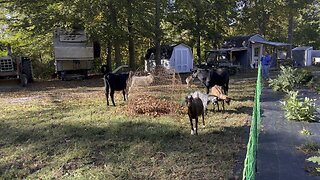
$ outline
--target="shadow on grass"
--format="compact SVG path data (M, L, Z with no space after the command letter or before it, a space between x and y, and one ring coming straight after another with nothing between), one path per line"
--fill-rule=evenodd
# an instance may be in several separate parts
M0 92L12 92L27 91L32 92L36 91L37 92L55 90L70 88L75 88L88 87L92 88L97 87L103 87L104 85L102 77L98 76L94 77L93 77L83 80L66 81L56 80L58 79L50 80L36 80L32 83L28 84L28 86L26 87L21 87L17 85L4 88L1 88Z
M33 145L33 148L11 161L0 164L0 174L6 175L4 177L11 178L15 177L24 178L34 173L39 171L46 166L54 163L55 159L63 155L65 156L73 149L78 152L84 151L84 153L75 157L70 156L69 161L64 164L60 170L60 176L82 167L101 168L108 166L118 167L125 166L126 172L121 170L112 172L114 177L127 178L145 178L149 177L156 178L167 177L174 178L173 173L179 178L184 177L186 172L189 178L202 178L206 179L230 176L230 168L233 169L240 150L244 145L243 139L245 127L226 127L219 131L206 131L205 128L199 128L199 136L191 136L189 133L189 126L181 128L160 123L124 121L126 122L115 122L105 127L100 127L84 125L73 125L63 124L51 125L41 128L28 128L24 129L14 128L2 122L0 128L1 136L6 136L8 144L2 144L0 147L20 147ZM151 175L150 172L160 168L165 170ZM211 174L225 165L226 170L221 170L214 175ZM76 164L73 169L67 167L71 161ZM31 165L38 161L39 166L36 169ZM142 168L148 170L144 174L138 173ZM190 168L198 170L189 173ZM24 158L24 156L31 156L31 158ZM203 169L199 167L207 166ZM41 155L44 157L37 157Z

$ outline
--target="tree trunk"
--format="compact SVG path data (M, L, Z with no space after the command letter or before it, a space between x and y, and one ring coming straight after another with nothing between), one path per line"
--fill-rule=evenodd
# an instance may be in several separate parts
M117 39L114 43L115 49L115 57L116 67L122 66L121 65L121 51L119 42L117 42Z
M288 44L290 44L287 49L287 58L291 58L291 54L293 38L293 17L292 13L289 13L288 24Z
M293 0L289 0L289 7L290 7L288 15L288 44L290 44L287 49L287 56L285 57L290 58L291 58L292 43L293 41L293 21L294 23L293 14Z
M199 5L200 7L200 2L201 1L197 0L196 11L196 44L197 58L197 62L199 66L201 63L201 37L200 28L201 24L200 19L200 12Z
M156 2L156 6L155 23L155 41L156 49L155 58L156 66L157 66L161 65L161 61L160 57L161 47L160 45L161 41L161 37L160 20L160 0L155 0Z
M135 70L135 50L134 37L133 24L132 7L133 0L128 0L129 7L128 10L128 25L129 41L128 47L129 51L129 67L133 70Z
M121 56L119 39L116 35L116 37L114 37L114 41L113 42L115 50L115 59L116 67L119 67L121 64ZM116 30L118 25L117 20L117 12L115 8L114 9L113 1L111 0L109 0L109 4L108 4L110 9L111 15L111 19L112 23L115 28Z
M110 73L112 70L111 62L112 52L112 45L110 41L107 43L106 54L107 52L106 57L106 63L107 67L109 70Z

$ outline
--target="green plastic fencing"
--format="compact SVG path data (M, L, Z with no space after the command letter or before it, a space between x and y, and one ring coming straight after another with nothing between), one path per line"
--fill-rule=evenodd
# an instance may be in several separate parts
M243 176L243 180L254 180L256 175L257 161L258 137L259 138L261 120L260 107L260 99L262 86L261 85L261 66L259 63L258 69L256 86L254 102L252 118L250 130L249 140L247 146L247 150L246 157L244 163Z

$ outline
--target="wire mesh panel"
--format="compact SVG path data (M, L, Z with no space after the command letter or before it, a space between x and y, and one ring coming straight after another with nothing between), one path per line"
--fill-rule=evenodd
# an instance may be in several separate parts
M182 84L180 75L173 70L169 70L161 66L159 66L149 73L142 71L137 71L132 73L128 81L128 109L130 113L135 114L144 114L153 116L157 116L165 114L176 113L184 110L183 109L180 102L182 98L183 94L182 92L180 96L173 95L178 91L183 91L187 86ZM145 81L148 81L148 75L150 78L150 73L153 78L152 82L143 82L141 84L133 82L133 78L137 77L141 77L145 78Z
M243 175L243 179L250 180L254 180L256 175L257 161L258 140L260 131L261 118L260 109L260 99L262 86L261 85L261 66L259 63L257 78L255 95L253 111L251 124L250 131L249 139L247 147L247 152L244 164Z

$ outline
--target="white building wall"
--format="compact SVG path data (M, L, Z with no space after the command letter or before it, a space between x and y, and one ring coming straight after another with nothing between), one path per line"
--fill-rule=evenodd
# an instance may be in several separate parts
M180 73L184 73L191 72L191 71L193 68L193 55L190 47L187 46L183 44L180 44L174 47L171 57L169 58L171 59L165 59L161 60L161 64L166 68L175 70L175 72ZM148 71L152 70L155 66L155 60L145 60L145 70Z

